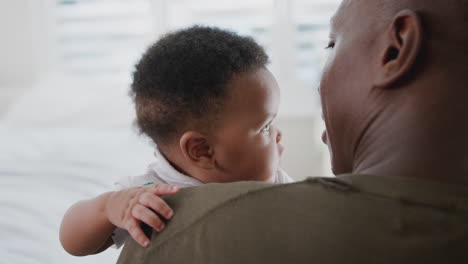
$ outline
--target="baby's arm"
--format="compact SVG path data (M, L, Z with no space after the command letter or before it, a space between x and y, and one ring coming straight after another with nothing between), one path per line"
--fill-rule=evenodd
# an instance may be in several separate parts
M153 211L157 212L165 218L170 219L173 213L169 206L157 196L173 194L179 190L176 186L155 184L150 186L130 188L115 192L111 192L105 193L93 199L81 201L70 207L63 218L60 230L60 240L62 245L67 252L73 255L80 256L95 254L103 251L113 244L112 238L112 234L117 227L127 230L136 242L145 247L149 246L149 240L143 232L139 224L143 222L155 229L156 231L160 231L164 228L164 224L158 216Z

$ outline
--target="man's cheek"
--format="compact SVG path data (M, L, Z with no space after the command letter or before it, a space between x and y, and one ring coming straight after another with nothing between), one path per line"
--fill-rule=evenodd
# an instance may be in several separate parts
M323 69L321 76L320 86L319 87L319 91L322 101L322 103L324 103L323 99L327 99L327 95L328 97L330 90L334 87L331 87L331 82L333 82L333 70L334 62L333 58L329 58Z

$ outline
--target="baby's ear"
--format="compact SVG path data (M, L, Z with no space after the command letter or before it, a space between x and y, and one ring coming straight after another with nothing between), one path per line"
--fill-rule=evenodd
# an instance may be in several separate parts
M181 137L179 141L179 145L182 153L187 162L204 169L210 169L214 168L214 149L210 142L206 136L198 132L194 131L189 131L184 133Z

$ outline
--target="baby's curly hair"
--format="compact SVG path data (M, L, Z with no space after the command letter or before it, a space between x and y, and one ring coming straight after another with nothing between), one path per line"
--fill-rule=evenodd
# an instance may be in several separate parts
M222 110L222 105L228 96L227 83L237 74L251 72L266 66L269 59L264 49L251 38L240 36L232 32L213 27L195 26L189 28L173 32L164 36L147 50L141 59L136 65L130 94L134 100L137 116L136 122L141 132L149 136L157 144L167 143L189 129L197 129L201 127L211 127L217 114Z

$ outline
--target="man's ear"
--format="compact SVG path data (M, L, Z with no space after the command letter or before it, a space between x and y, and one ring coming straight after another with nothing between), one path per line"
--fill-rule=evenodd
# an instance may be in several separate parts
M212 146L206 136L198 132L193 131L189 131L184 133L181 137L179 141L179 146L184 157L186 161L198 167L205 169L212 169L214 166L214 150Z
M379 64L379 68L375 76L374 83L374 87L381 87L385 88L390 87L403 78L411 71L421 50L421 44L423 35L422 28L419 16L414 12L410 10L402 10L394 18L390 26L384 39L380 55Z

